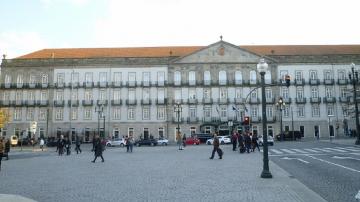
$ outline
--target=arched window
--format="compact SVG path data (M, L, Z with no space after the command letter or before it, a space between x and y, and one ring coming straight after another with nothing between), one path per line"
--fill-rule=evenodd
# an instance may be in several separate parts
M271 72L270 71L266 71L264 79L265 79L265 84L271 84Z
M174 84L177 85L181 85L181 73L179 71L175 71L174 74Z
M189 85L195 85L196 84L195 71L190 71L189 74Z
M235 84L242 84L242 72L240 71L236 71L235 74Z
M219 84L222 85L226 85L227 78L226 73L225 71L220 71L219 74Z
M211 81L211 76L210 71L205 71L204 74L204 85L210 85Z
M43 74L42 77L42 83L48 83L48 75L47 74Z
M5 82L6 84L10 84L11 82L11 76L7 74L5 76Z
M17 80L17 84L23 84L23 77L20 73L20 75L18 75Z
M251 72L250 70L250 84L256 84L256 71L252 70Z

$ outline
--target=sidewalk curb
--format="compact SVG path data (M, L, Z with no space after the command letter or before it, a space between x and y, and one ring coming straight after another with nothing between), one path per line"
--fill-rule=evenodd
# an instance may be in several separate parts
M0 201L3 202L37 202L37 201L27 198L23 197L19 195L4 194L0 194Z

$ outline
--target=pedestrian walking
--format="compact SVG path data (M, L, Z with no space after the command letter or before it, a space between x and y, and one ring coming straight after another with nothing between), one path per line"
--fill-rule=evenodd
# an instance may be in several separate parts
M75 150L77 153L78 155L79 151L81 154L82 151L80 147L81 146L81 142L79 137L77 136L76 135L76 140L75 144L76 146Z
M70 155L71 153L71 142L69 138L70 137L66 137L65 139L65 143L66 155Z
M254 153L256 147L258 150L259 152L260 150L260 148L259 147L257 134L254 134L252 137L252 146L253 146L252 150Z
M233 134L231 138L231 139L233 146L233 151L236 151L236 148L238 140L238 134L234 131L233 130Z
M40 144L40 148L43 152L44 143L44 139L42 137L40 140L39 146Z
M247 154L248 153L250 153L251 145L251 138L249 134L247 132L244 137L245 146Z
M3 155L5 150L5 146L3 140L2 136L1 138L0 136L0 172L1 170L1 164Z
M183 149L184 148L186 147L186 134L184 134L182 138Z
M240 153L244 153L246 149L245 150L244 140L244 136L240 133L238 137L238 139L239 149Z
M132 154L134 142L134 139L132 135L130 135L128 139L129 150Z
M125 139L125 143L127 151L128 153L130 149L129 139L129 136L126 136Z
M178 146L179 150L183 150L182 145L182 139L181 134L182 133L178 132L176 134L176 139Z
M210 158L211 159L213 159L216 151L219 157L219 159L222 159L223 153L219 146L220 146L220 143L216 133L214 133L213 147L212 154Z
M63 155L64 151L64 144L65 146L64 140L62 135L61 135L58 141L57 147L58 155L61 156Z
M103 163L104 161L104 159L102 154L103 152L103 146L101 141L99 137L100 136L96 136L94 140L95 144L94 153L95 158L94 159L92 162L95 163L95 162L97 158L97 157L101 157Z
M6 143L5 144L4 157L6 157L6 160L9 160L9 154L11 145L10 140L11 139L7 139Z

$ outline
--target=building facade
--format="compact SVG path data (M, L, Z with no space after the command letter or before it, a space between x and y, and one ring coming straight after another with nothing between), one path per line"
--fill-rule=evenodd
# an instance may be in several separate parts
M261 92L259 88L260 76L255 67L261 58L265 58L270 70L265 74L267 127L268 135L280 134L280 118L282 118L283 131L300 131L306 138L342 136L351 128L355 129L352 90L348 77L351 63L360 64L360 46L236 46L222 40L205 47L176 47L85 49L45 49L13 59L3 58L1 68L0 107L8 109L11 119L2 130L2 134L11 135L29 134L30 122L37 121L36 137L57 137L61 135L81 136L85 142L91 141L94 135L99 132L109 138L116 138L132 134L137 138L164 137L173 141L178 125L182 133L188 135L196 133L209 133L217 130L222 134L228 134L233 129L244 130L243 117L250 116L250 130L255 133L261 133ZM285 101L281 117L279 108L276 104L280 97ZM291 75L291 86L287 87L284 79L285 75ZM175 106L180 106L180 112Z

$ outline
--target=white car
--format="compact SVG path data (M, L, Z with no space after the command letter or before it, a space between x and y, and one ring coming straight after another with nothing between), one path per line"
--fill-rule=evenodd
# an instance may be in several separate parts
M227 144L231 143L231 140L229 136L218 136L219 142L221 144ZM214 140L212 137L210 140L209 138L206 142L207 145L212 145Z
M167 146L168 142L169 142L169 140L162 138L164 139L158 139L157 141L158 145Z
M106 142L106 146L110 147L114 146L118 146L123 147L126 145L125 139L119 138L117 138L113 140L109 140Z
M274 140L272 136L268 135L267 138L268 145L269 145L273 146L274 144ZM259 136L258 139L258 144L261 146L263 146L263 136Z

